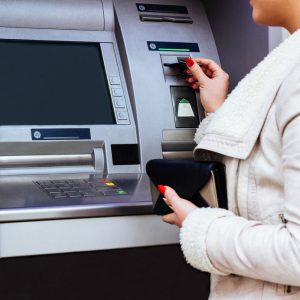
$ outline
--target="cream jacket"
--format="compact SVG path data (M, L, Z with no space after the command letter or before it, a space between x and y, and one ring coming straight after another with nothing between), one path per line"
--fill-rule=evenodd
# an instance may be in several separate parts
M180 231L181 246L187 262L194 267L212 274L210 299L300 299L300 31L297 31L270 54L242 80L219 110L201 123L195 139L199 143L195 150L195 158L201 160L205 152L222 154L226 165L229 211L216 208L199 208L187 216Z

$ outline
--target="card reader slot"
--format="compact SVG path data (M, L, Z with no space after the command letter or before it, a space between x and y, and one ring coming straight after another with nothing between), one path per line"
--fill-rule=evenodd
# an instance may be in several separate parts
M144 15L140 15L140 20L143 22L147 21L154 22L164 22L183 23L193 24L193 19L189 17L176 16L164 15L149 15L151 14L146 15L142 14Z

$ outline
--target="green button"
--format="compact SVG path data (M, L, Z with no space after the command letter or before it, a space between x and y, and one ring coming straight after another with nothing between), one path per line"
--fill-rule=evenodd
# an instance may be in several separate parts
M124 195L128 193L123 190L119 190L118 189L117 194L122 195Z
M183 97L180 101L180 104L187 103L189 104L190 103L188 99L184 98Z

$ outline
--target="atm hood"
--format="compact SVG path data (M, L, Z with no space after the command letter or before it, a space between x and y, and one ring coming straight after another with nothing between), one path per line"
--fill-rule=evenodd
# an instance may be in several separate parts
M0 27L23 28L53 29L72 30L97 31L114 31L114 22L113 5L111 0L26 0L0 0Z

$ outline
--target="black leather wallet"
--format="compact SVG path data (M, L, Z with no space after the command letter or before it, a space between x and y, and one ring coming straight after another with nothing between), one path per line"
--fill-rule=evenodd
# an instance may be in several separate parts
M166 185L171 187L177 192L179 196L190 201L199 207L207 207L207 206L224 208L227 209L227 193L226 188L225 165L219 162L198 162L190 160L177 160L155 159L149 161L146 166L146 171L151 181L151 189L154 212L159 215L164 215L172 212L163 199L163 195L158 192L157 185Z

